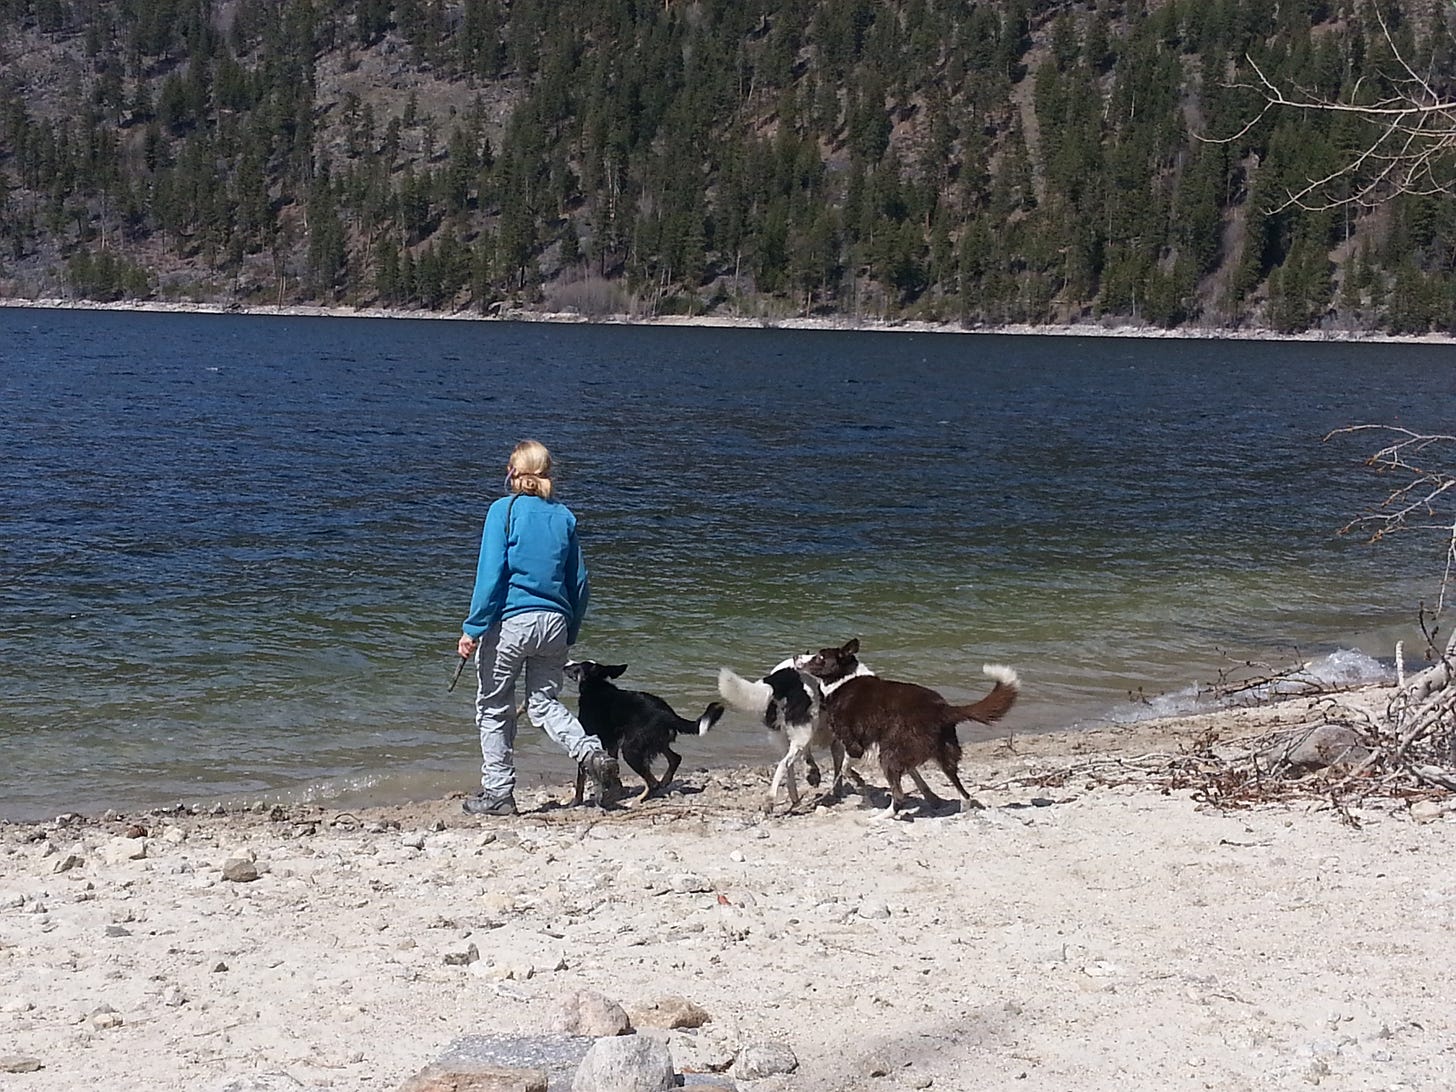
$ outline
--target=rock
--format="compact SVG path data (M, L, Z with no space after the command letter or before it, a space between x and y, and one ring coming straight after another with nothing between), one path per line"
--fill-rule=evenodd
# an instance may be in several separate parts
M679 996L668 996L633 1008L631 1015L635 1026L672 1030L679 1029L697 1029L712 1020L708 1012L690 1000Z
M676 1086L676 1076L666 1042L649 1036L631 1035L598 1039L587 1052L576 1072L571 1088L573 1092L663 1092Z
M859 906L856 911L859 917L874 920L888 919L891 915L889 907L882 901L876 898L866 898Z
M124 1025L124 1018L108 1005L102 1005L91 1014L90 1021L94 1027L100 1030L112 1029Z
M43 1068L43 1064L40 1059L34 1057L22 1055L5 1055L0 1057L0 1072L11 1073L26 1073L37 1072Z
M496 1034L464 1036L453 1041L435 1061L435 1065L458 1068L458 1063L470 1063L512 1069L543 1070L549 1074L549 1088L561 1092L569 1087L575 1073L594 1040L584 1037L554 1034L546 1035L516 1035Z
M131 839L145 838L148 833L147 827L135 823L128 826L124 833L124 837Z
M712 891L712 885L704 878L694 873L686 873L675 876L670 880L669 885L671 891L678 894L705 893Z
M228 965L223 961L219 961L212 966L211 971L214 973L220 973L227 972L229 969Z
M106 937L128 937L133 935L131 931L120 925L108 925L104 931Z
M425 834L421 831L413 831L401 835L401 843L407 848L418 850L424 849L425 845Z
M225 880L237 883L244 883L256 881L259 877L259 872L254 862L245 857L231 857L226 860L222 867L222 875Z
M794 1072L798 1066L798 1060L792 1049L785 1044L774 1042L761 1042L747 1045L741 1049L732 1069L733 1077L742 1080L753 1080L775 1075Z
M143 859L147 856L147 841L143 839L134 839L118 837L108 841L102 849L102 856L104 861L109 864L116 864Z
M187 1002L187 998L179 987L175 985L171 985L164 990L161 998L162 1004L168 1007L179 1007L183 1005Z
M472 943L465 949L445 953L443 960L444 964L454 966L467 966L477 962L480 958L477 946Z
M187 837L186 832L179 828L174 826L169 826L162 831L161 839L171 845L179 845L186 841Z
M616 1002L597 992L584 990L564 994L557 1000L550 1021L551 1029L570 1035L589 1036L595 1038L623 1035L632 1032L632 1023L626 1011Z
M76 854L72 853L64 856L57 860L53 868L53 872L58 873L63 873L79 867L83 866L85 862L83 858Z
M1446 814L1447 805L1440 801L1434 800L1421 800L1411 804L1410 809L1411 818L1418 822L1430 822L1440 818ZM61 870L58 866L57 871Z
M1371 754L1360 735L1351 729L1336 725L1319 725L1303 730L1285 734L1260 754L1260 760L1267 766L1286 765L1299 772L1312 772L1327 769L1343 770L1357 765Z
M412 1076L400 1086L399 1092L548 1092L548 1074L546 1070L501 1066L480 1062L456 1061L433 1063Z

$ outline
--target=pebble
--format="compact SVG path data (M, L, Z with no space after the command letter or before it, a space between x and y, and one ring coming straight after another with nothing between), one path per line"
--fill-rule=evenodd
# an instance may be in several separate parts
M477 946L472 943L465 949L445 953L443 959L444 965L457 966L466 966L477 962L480 958Z
M233 857L227 859L224 863L221 870L223 879L236 883L244 883L256 881L259 877L259 872L254 862L244 857Z
M13 1073L26 1073L37 1072L43 1068L43 1064L40 1059L31 1056L17 1055L5 1055L0 1057L0 1072Z
M90 1017L90 1021L95 1028L102 1030L110 1029L122 1026L124 1022L123 1017L108 1005L104 1005L93 1011Z
M856 912L859 917L867 919L887 919L892 915L889 908L882 900L871 898L861 902Z
M401 843L407 848L418 850L424 849L425 845L425 837L424 832L418 831L413 831L401 835Z

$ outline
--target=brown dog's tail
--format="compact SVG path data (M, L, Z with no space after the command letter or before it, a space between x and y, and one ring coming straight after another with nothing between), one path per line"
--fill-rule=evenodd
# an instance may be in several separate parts
M987 664L982 666L985 674L995 680L995 685L990 693L975 703L954 708L960 721L970 720L988 724L998 720L1008 712L1019 694L1019 680L1015 671L1005 665Z

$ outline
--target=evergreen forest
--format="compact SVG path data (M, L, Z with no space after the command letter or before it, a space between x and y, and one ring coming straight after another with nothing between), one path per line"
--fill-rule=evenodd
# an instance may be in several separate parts
M1328 101L1376 102L1397 92L1403 63L1417 63L1437 94L1455 90L1456 48L1446 6L1402 0L17 0L0 0L0 295L480 311L836 317L981 325L1091 323L1277 330L1456 331L1456 200L1441 190L1354 203L1360 172L1337 175L1363 148L1363 122L1348 113L1269 108L1255 74ZM1289 201L1310 180L1334 176L1313 201Z

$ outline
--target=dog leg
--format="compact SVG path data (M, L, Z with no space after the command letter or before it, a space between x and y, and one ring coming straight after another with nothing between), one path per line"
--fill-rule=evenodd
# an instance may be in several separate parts
M799 798L792 764L799 754L799 748L791 742L784 756L777 766L772 780L765 809L771 813L777 804L778 790L781 783L785 784L790 803L790 810L797 805Z
M836 739L831 739L830 750L833 769L833 776L831 788L831 794L834 799L842 799L846 754L843 745Z
M662 784L655 779L651 771L650 756L638 752L634 750L630 752L624 747L622 753L622 759L644 782L644 790L634 799L633 804L640 804L654 794Z
M584 767L578 763L576 774L575 791L572 806L581 806L584 801L584 790L586 777Z
M681 756L676 753L669 748L664 748L664 752L668 759L668 767L663 777L659 783L661 788L665 790L669 787L681 762Z
M962 798L961 808L962 812L969 810L984 810L985 806L975 798L965 789L953 767L947 767L944 771Z
M917 769L913 768L909 771L909 775L919 790L924 800L928 805L935 806L944 805L946 801L930 789Z
M820 770L812 755L812 751L806 748L803 753L806 770L805 777L806 783L812 787L817 787L822 779Z
M902 781L904 771L897 766L886 764L883 768L891 794L891 804L884 815L889 818L904 818L908 819L913 815L913 811L905 811L905 799Z

